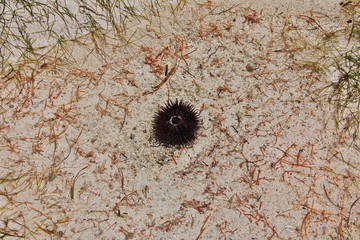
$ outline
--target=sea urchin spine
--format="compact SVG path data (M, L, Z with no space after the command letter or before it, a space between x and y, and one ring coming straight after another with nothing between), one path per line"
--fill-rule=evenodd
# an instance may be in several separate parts
M153 129L154 135L157 141L162 144L166 146L185 146L191 144L195 139L197 135L197 132L200 126L200 118L198 113L193 106L189 103L176 99L175 101L171 101L165 106L160 109L155 116L153 122Z

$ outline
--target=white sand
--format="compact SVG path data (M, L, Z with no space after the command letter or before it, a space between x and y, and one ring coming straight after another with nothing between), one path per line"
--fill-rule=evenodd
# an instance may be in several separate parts
M129 23L124 42L108 38L98 42L100 48L95 52L89 39L87 48L75 44L66 46L74 59L65 56L55 65L50 58L44 59L42 68L35 64L33 86L9 80L16 78L12 73L3 77L0 95L2 100L0 166L0 234L7 233L31 239L301 239L355 239L360 233L360 211L358 178L359 174L359 152L346 144L346 135L337 132L331 117L332 107L314 100L313 90L329 82L332 77L330 73L315 74L303 65L305 60L315 61L321 54L313 51L310 44L319 42L322 31L312 18L325 30L331 32L346 25L347 17L337 1L261 1L256 2L187 4L173 17L169 9L161 13L161 17ZM201 109L202 126L200 133L192 148L174 149L157 146L151 138L151 120L158 107L177 97L192 102L197 109ZM159 90L147 95L164 77L166 64L169 71L176 65L175 72ZM30 64L26 73L31 76Z

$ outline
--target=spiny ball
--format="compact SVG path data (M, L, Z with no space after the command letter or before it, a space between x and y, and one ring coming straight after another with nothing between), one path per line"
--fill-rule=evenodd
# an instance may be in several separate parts
M195 139L197 135L197 132L200 126L200 119L199 114L191 104L177 99L174 101L170 101L157 112L153 120L153 132L156 140L160 143L166 146L186 146L192 143Z

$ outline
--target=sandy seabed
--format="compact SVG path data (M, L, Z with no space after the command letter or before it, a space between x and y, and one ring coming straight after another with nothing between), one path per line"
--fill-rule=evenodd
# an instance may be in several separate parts
M333 107L319 100L314 92L338 76L330 72L313 72L307 63L319 61L319 65L327 63L318 51L314 51L323 34L345 28L349 19L339 1L262 1L186 2L174 13L168 9L161 12L159 17L132 21L128 25L122 41L109 37L99 38L96 44L89 39L86 46L69 42L65 55L58 57L56 63L50 58L43 58L40 63L24 63L21 77L14 71L5 72L1 77L0 168L0 235L8 239L24 238L29 239L357 239L360 233L359 151L348 145L349 137L336 129L332 116ZM168 101L177 98L190 102L199 110L202 124L198 137L192 146L178 149L159 146L152 137L151 122L156 111Z

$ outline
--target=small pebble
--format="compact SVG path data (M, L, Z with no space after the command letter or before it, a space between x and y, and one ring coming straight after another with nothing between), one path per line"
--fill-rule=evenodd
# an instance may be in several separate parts
M249 72L253 72L256 68L256 66L252 63L248 63L246 66L246 70Z

